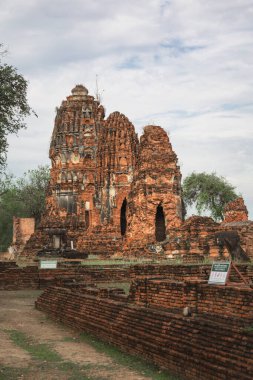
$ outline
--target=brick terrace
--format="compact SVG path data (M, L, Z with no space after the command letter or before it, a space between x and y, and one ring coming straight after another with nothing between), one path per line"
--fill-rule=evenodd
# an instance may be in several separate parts
M138 281L132 288L128 299L121 291L80 287L82 286L48 287L35 303L37 308L46 312L54 319L64 323L76 329L89 332L100 338L117 346L124 351L140 356L189 380L204 379L210 380L229 379L251 380L253 373L253 343L252 320L253 290L230 287L215 287L199 283L185 283L173 284L162 280L150 281L146 296L150 301L149 291L153 294L158 293L158 302L144 302L140 302L140 294L145 294L142 288L143 280ZM184 317L182 313L182 307L186 305L192 306L193 299L196 307L191 317Z

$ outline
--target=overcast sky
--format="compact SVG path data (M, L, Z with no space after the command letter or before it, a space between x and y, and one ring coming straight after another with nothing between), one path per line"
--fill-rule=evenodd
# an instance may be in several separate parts
M106 109L106 115L116 110L125 114L133 123L140 135L143 127L150 123L160 125L168 131L184 177L193 171L215 172L227 178L243 196L253 219L253 0L123 0L0 0L0 29L1 41L9 51L6 60L17 68L29 81L29 102L38 115L27 120L27 130L9 138L10 147L8 156L9 170L17 175L48 162L48 151L56 108L76 84L82 83L89 89L90 95L95 93L97 75L102 102Z

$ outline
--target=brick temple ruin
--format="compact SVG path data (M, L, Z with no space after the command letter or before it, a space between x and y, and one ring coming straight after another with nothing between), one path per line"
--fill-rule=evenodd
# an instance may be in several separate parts
M207 264L178 265L144 264L126 265L122 264L107 266L80 266L64 267L63 264L55 269L40 269L37 265L19 267L13 262L0 262L0 290L40 289L44 290L36 301L36 308L46 313L48 317L61 323L61 329L64 324L77 331L86 332L117 347L122 351L140 357L149 362L185 380L252 380L253 366L253 335L252 331L253 311L253 289L241 284L237 272L231 270L230 283L226 286L207 284L211 266ZM239 264L240 271L248 282L253 281L253 266L249 264ZM119 286L120 282L130 284L129 295ZM106 288L105 283L115 285ZM86 353L84 349L83 355L84 361Z
M241 246L249 257L253 258L253 222L248 221L247 210L241 198L227 206L225 220L221 225L206 217L194 216L184 221L184 208L181 195L181 173L167 133L160 126L150 125L144 127L144 132L139 141L134 127L127 117L117 111L105 118L105 109L88 91L83 85L77 85L57 110L49 155L52 163L50 183L47 192L46 209L39 226L26 245L21 256L34 257L39 251L52 252L74 249L84 253L108 256L132 255L133 256L157 254L172 258L181 255L198 254L204 256L219 256L221 253L215 237L217 231L233 230L239 233Z
M46 198L46 209L39 226L29 238L33 228L33 220L14 219L14 243L23 251L17 262L0 261L0 290L40 289L44 290L36 301L36 308L44 312L51 318L79 331L88 333L119 348L124 352L137 356L185 380L251 380L253 371L253 335L252 331L253 311L253 265L247 262L232 266L226 286L208 284L211 267L207 262L192 263L205 257L220 258L228 254L241 255L247 261L253 258L253 222L248 220L248 213L242 197L226 205L223 223L217 223L208 217L195 216L185 219L181 190L181 172L167 134L160 126L147 125L139 141L132 123L123 115L115 111L106 120L103 106L81 85L77 85L57 111L50 149L50 156L52 163L51 175ZM166 258L181 257L180 263L168 260L131 260L105 261L111 264L88 264L91 260L65 260L65 252L73 259L76 253L83 258L89 253L105 257L125 256L129 258L143 256ZM42 268L38 263L40 256L59 256L57 269Z

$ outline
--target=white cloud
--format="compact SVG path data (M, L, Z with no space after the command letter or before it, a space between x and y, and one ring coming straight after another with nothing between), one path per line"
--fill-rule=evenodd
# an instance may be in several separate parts
M0 5L0 32L3 40L10 52L8 61L17 67L29 80L29 98L40 119L28 119L28 129L19 134L19 138L10 137L9 164L11 170L19 173L46 161L48 146L53 126L54 110L69 93L76 83L83 83L94 94L96 73L99 75L99 83L107 113L118 110L126 114L135 124L140 133L142 126L151 122L159 124L170 131L171 139L185 175L192 171L214 171L228 178L244 196L253 217L253 152L249 145L253 142L252 115L253 82L252 77L253 51L253 5L251 0L225 0L221 2L196 0L176 0L166 1L150 0L130 1L102 0L85 1L81 0L65 1L32 0L24 2L10 0Z

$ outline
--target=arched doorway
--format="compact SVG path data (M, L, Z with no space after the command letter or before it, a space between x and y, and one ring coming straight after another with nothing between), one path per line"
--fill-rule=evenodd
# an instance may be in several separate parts
M126 212L127 202L126 198L125 198L122 204L121 208L120 219L121 235L124 236L126 232L127 221L126 216Z
M163 207L159 204L156 211L155 224L155 233L156 241L162 241L166 239L166 232L165 219L164 214Z

